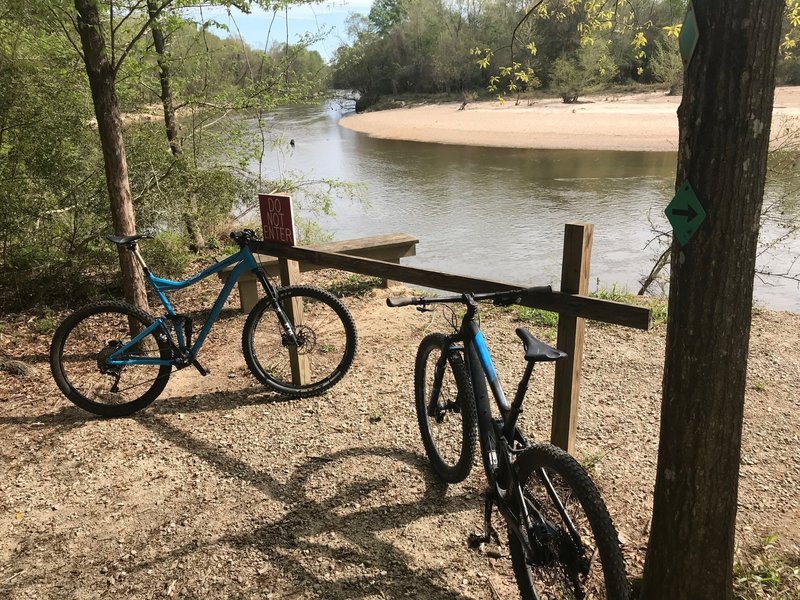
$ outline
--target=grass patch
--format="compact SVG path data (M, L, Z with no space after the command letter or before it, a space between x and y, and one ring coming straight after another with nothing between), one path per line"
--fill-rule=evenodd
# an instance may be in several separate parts
M32 329L38 334L49 334L54 333L58 325L58 322L52 313L48 310L41 318L35 320L32 325Z
M598 286L598 290L589 294L592 296L600 299L630 304L634 302L637 297L629 291L627 287L618 287L617 284L613 284L610 288Z
M647 307L651 309L651 322L653 327L657 327L667 322L667 300L664 298L659 298L651 296L639 296L632 293L625 287L619 286L612 284L611 288L598 286L597 291L590 293L590 296L605 300Z
M667 300L663 298L652 298L648 303L651 310L651 320L654 327L665 325L668 319Z
M531 308L519 305L513 305L510 308L516 320L543 329L541 336L548 340L553 340L557 337L557 332L559 317L558 313L535 308Z
M580 462L584 469L592 476L595 466L598 464L608 455L608 451L597 451L582 458Z
M787 558L781 555L776 548L777 536L772 535L767 537L763 542L760 552L754 557L745 563L737 563L734 567L734 597L740 600L760 600L766 598L772 598L784 600L800 600L800 560Z
M526 307L518 305L514 305L513 310L518 320L543 327L557 327L559 319L558 313L553 312L540 309Z
M371 294L375 288L382 287L383 281L381 278L356 274L349 274L346 278L338 280L324 286L326 290L338 297L363 297Z

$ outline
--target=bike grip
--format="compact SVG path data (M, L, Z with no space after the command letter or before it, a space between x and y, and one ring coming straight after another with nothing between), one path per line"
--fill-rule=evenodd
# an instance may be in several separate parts
M552 293L552 286L547 285L545 286L536 286L527 288L522 291L525 293Z
M390 297L385 300L388 307L398 307L407 306L413 304L415 298L411 297L400 297L394 298Z

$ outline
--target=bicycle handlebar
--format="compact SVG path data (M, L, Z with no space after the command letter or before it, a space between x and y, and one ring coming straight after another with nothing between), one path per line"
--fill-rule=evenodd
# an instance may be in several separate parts
M424 306L428 304L443 303L467 303L470 297L476 301L487 300L492 300L497 303L519 304L525 295L543 293L552 293L552 287L548 285L495 292L472 294L466 293L455 296L439 297L409 297L387 298L386 303L388 307L399 307L413 305L419 305Z
M230 233L230 238L236 243L241 246L243 246L250 242L250 241L258 239L255 232L250 229L245 229L241 231L234 231Z

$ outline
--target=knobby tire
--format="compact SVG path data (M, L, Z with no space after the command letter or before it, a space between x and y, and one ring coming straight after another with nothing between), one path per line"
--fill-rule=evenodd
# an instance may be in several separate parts
M470 473L474 459L477 439L477 419L475 401L468 371L460 351L447 348L449 344L445 335L434 332L425 337L420 344L415 361L415 404L419 427L424 447L434 472L446 483L457 483L463 481ZM443 351L447 351L447 361L436 416L428 416L430 396L436 364Z
M571 456L559 448L549 444L537 444L524 451L515 462L520 485L530 506L536 506L560 529L567 544L572 543L553 503L544 490L539 473L542 468L551 479L559 497L564 504L568 515L578 530L586 554L591 557L591 567L585 582L585 599L628 600L629 591L624 562L616 531L598 490L582 466ZM527 564L522 544L509 528L509 548L516 580L523 600L532 600L536 598L580 598L564 564L556 559L549 564L539 566Z
M113 344L122 345L131 339L131 327L140 332L154 322L153 316L123 301L105 301L90 304L70 314L56 330L50 348L50 364L52 374L59 388L71 402L83 409L95 414L108 417L126 416L144 408L155 400L165 388L172 369L172 365L128 365L119 367L118 391L112 391L115 375L101 372L102 353L108 353ZM147 336L128 357L145 356L171 360L172 354L166 335L156 330Z
M354 320L345 306L335 297L322 289L311 286L297 285L277 289L279 301L286 312L290 311L293 302L303 302L303 324L295 327L297 335L302 341L300 348L290 348L269 297L262 298L251 311L245 323L242 338L242 349L248 367L260 383L281 394L296 397L306 397L318 395L335 385L348 371L354 358L357 345L357 335ZM304 384L297 383L293 375L291 354L297 352L307 364L310 381Z

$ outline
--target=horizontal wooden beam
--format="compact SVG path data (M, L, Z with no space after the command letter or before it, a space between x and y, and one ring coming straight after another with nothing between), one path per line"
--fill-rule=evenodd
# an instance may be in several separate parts
M521 288L518 284L462 276L371 259L317 250L299 246L286 246L254 240L249 244L253 251L261 254L299 261L307 261L325 267L389 279L440 290L456 292L490 292ZM555 292L529 294L524 301L523 305L578 317L641 329L650 329L650 309L576 294Z

